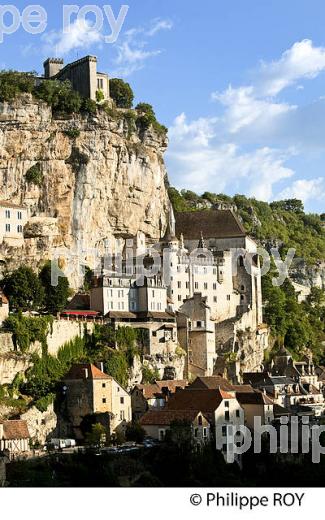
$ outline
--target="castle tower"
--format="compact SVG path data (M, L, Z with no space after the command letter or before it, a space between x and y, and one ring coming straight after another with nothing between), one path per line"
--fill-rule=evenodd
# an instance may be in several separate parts
M64 63L63 59L53 58L49 58L43 63L44 69L44 75L45 79L49 79L55 76L60 72L63 67Z

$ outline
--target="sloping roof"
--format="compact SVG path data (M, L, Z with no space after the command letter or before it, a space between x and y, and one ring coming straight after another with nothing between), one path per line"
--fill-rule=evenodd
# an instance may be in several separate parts
M166 388L171 392L176 392L177 388L185 388L188 384L187 380L160 380L162 381L157 381L155 382L157 386L161 389Z
M0 201L0 207L2 207L12 209L27 209L26 207L9 202L11 201L5 200L7 201Z
M274 416L291 415L292 415L292 412L291 412L287 409L276 403L274 403L273 410L273 412Z
M167 403L167 409L174 410L193 410L200 411L203 413L213 413L219 406L224 399L235 399L235 396L224 391L219 390L201 389L196 389L186 388L186 389L177 391L176 393L172 395Z
M82 293L78 293L73 296L69 303L69 310L90 310L90 295L88 294Z
M170 425L173 421L178 420L182 420L186 421L193 422L198 415L199 411L193 410L165 410L158 411L150 410L143 415L140 419L140 425L151 425L166 426Z
M26 439L31 438L28 429L27 422L24 420L7 420L5 421L0 421L3 426L3 437L5 440Z
M164 380L162 381L157 381L152 384L136 384L135 388L142 391L143 396L147 399L151 399L157 397L163 397L163 388L168 388L169 392L175 393L178 388L183 389L187 386L187 380Z
M203 211L181 212L175 214L176 222L176 234L178 237L182 234L184 235L184 239L191 240L199 240L202 232L205 238L225 238L246 237L246 231L236 215L230 210L201 210Z
M199 376L190 384L190 388L197 388L216 389L220 388L227 391L244 392L255 392L251 385L234 385L225 378L221 376Z
M252 392L238 392L237 391L236 396L240 404L265 405L274 405L274 403L267 395L262 392L256 390Z
M89 363L82 363L78 364L73 364L68 373L64 376L63 380L87 379L112 379L111 377L100 370L94 365ZM86 377L86 371L88 371L88 377Z

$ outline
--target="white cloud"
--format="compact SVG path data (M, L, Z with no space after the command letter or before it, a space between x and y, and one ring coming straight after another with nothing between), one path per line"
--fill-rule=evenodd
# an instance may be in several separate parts
M151 27L147 30L146 34L151 37L155 35L157 33L162 30L169 30L173 28L173 24L171 20L169 20L157 18L158 19L153 20L152 23Z
M103 36L101 32L95 29L89 21L77 19L75 22L70 25L69 31L65 33L62 31L52 31L43 35L42 39L44 43L43 51L48 54L54 51L57 56L63 56L76 49L85 49L95 45L100 45L103 41Z
M173 25L170 20L158 19L153 19L148 27L137 27L126 30L115 47L117 54L114 63L116 70L112 71L112 76L117 76L126 77L143 68L147 60L158 55L162 52L160 49L152 50L147 50L148 44L147 39L155 36L159 31L172 29Z
M287 159L294 154L294 150L281 151L266 147L258 148L249 152L244 152L233 142L220 143L217 138L218 134L217 127L220 121L216 118L201 118L194 121L188 122L184 113L175 119L169 133L170 139L170 145L167 158L173 178L178 180L176 184L180 187L186 187L200 193L207 190L216 192L234 190L242 191L241 185L245 184L245 191L248 195L267 200L271 200L273 193L273 188L277 183L294 175L294 171L284 165Z
M312 40L304 39L304 40L294 43L292 47L284 52L279 60L268 63L262 61L258 74L259 79L257 83L257 89L259 93L265 96L274 96L278 94L285 88L293 84L302 79L312 79L325 69L325 47L314 47Z
M296 198L301 200L305 203L311 200L324 200L325 196L325 180L321 177L311 179L302 179L296 180L289 186L276 196L277 199L281 199Z

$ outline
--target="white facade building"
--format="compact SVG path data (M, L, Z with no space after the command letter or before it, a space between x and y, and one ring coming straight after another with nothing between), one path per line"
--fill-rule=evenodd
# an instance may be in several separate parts
M0 244L4 241L9 245L18 247L23 244L24 237L23 230L28 218L28 211L25 207L14 204L9 201L0 201Z

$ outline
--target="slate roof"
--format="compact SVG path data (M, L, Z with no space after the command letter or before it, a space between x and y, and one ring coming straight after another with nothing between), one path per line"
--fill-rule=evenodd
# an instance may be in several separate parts
M88 370L88 379L112 379L111 377L100 370L94 365L89 363L82 363L78 364L73 364L68 373L64 376L63 380L86 379L86 370Z
M254 391L252 392L237 392L236 394L237 400L238 400L240 404L245 404L250 405L248 404L257 405L274 405L274 402L267 395L262 392L258 391Z
M24 420L7 420L5 421L0 421L3 426L3 439L7 440L26 439L31 438L28 429L27 422Z
M180 212L175 215L176 222L175 226L176 234L179 237L182 233L185 240L199 240L201 237L201 233L203 233L204 238L229 238L246 237L246 231L236 215L230 210L201 210L203 211L185 212Z

